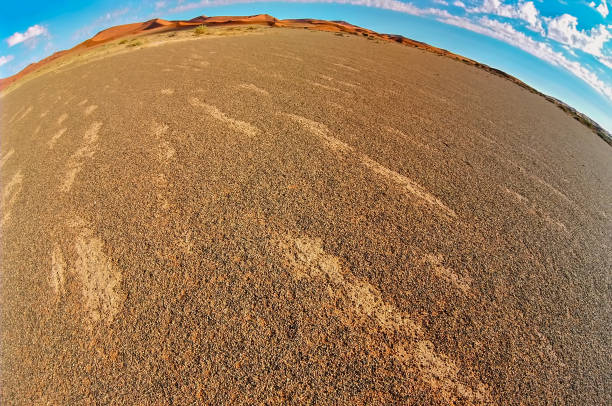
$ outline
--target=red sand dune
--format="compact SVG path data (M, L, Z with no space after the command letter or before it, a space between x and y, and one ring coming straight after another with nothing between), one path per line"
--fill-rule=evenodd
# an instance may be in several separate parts
M392 41L419 48L483 67L486 66L474 61L439 48L433 47L427 44L409 39L399 35L382 34L341 21L331 21L312 19L295 19L279 20L267 14L262 14L251 16L217 16L213 17L199 16L187 21L180 20L174 21L169 21L157 18L145 22L128 24L111 27L98 33L89 39L68 50L60 51L38 62L29 65L17 74L0 80L0 91L22 77L42 67L52 61L66 54L94 47L127 36L141 35L158 32L168 31L192 27L200 25L213 26L231 25L256 24L278 27L305 28L323 31L340 32L371 37L383 40ZM527 86L515 78L511 79L517 83Z
M276 27L305 28L315 30L333 32L339 32L395 42L461 61L505 78L530 91L542 96L591 129L612 146L612 135L587 116L581 113L559 100L540 92L514 77L502 71L468 58L434 46L398 35L390 34L381 34L374 31L353 25L344 21L332 21L313 19L291 19L279 20L267 14L260 14L251 16L221 16L209 17L202 15L186 21L182 20L170 21L157 18L145 22L128 24L111 27L98 33L93 37L68 50L59 51L40 61L29 65L21 71L14 75L0 80L0 92L4 89L26 75L37 70L54 60L71 53L90 48L127 36L144 35L152 33L184 29L201 25L212 26L257 24Z

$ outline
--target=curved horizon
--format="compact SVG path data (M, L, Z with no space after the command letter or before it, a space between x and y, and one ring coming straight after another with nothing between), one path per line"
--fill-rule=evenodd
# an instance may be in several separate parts
M553 6L528 2L503 2L498 0L448 1L443 0L404 2L393 0L295 0L281 3L252 0L217 0L213 1L158 1L154 3L132 2L117 4L94 3L76 10L68 5L72 19L62 15L47 16L48 5L36 4L37 9L31 13L18 12L9 9L5 15L6 21L0 34L5 39L0 46L0 77L11 76L27 66L62 49L69 49L101 30L125 23L148 20L155 17L170 20L182 20L194 15L241 15L270 14L280 19L299 18L311 18L329 20L346 20L353 24L378 32L396 34L442 48L501 70L515 77L541 92L557 99L585 114L612 133L612 58L609 44L608 15L602 14L603 8L580 6L574 4ZM14 57L1 49L11 40L10 52L19 48L25 55ZM578 16L577 26L569 16ZM15 13L16 19L11 19L11 12Z

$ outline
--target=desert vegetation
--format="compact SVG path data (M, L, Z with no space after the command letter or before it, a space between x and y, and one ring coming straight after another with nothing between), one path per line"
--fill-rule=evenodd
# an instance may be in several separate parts
M207 34L208 32L208 30L206 26L204 25L198 25L194 30L194 34L196 35L200 35Z

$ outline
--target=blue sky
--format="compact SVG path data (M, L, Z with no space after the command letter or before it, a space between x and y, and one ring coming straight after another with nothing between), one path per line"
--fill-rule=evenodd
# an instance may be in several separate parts
M395 0L295 0L288 2L268 2L253 0L183 0L83 1L73 0L52 2L48 1L6 2L0 7L0 77L9 76L56 51L69 48L110 26L158 17L169 19L187 19L200 15L246 15L267 13L279 18L300 18L307 17L333 20L340 19L380 32L399 34L459 53L510 73L539 90L562 100L588 115L612 132L612 15L612 5L605 0L429 0L399 1Z

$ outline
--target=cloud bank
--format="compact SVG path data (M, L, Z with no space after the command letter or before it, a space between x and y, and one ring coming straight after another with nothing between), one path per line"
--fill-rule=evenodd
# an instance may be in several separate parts
M9 55L5 56L0 56L0 66L2 66L10 62L14 59L14 56L12 55Z
M48 35L48 32L46 28L40 25L35 25L30 27L23 33L16 32L12 35L6 40L9 46L12 47L18 44L29 40L42 35Z

